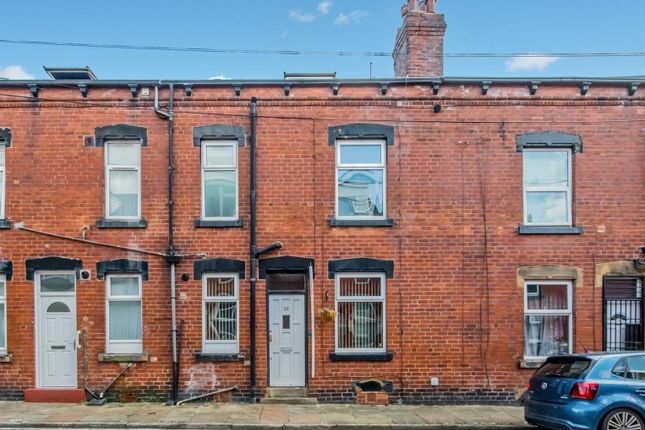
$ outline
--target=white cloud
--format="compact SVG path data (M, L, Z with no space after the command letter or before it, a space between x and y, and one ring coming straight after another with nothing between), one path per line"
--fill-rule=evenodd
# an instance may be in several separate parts
M557 57L538 55L540 54L533 54L529 56L514 57L513 59L506 61L506 70L510 72L525 71L542 71L559 59Z
M289 32L286 30L281 33L280 38L284 39L288 37Z
M209 80L230 80L231 78L224 75L218 75L210 77L209 76Z
M301 9L292 9L288 11L289 15L290 18L298 22L305 23L309 23L315 20L316 16L312 14L307 12L303 12L303 10Z
M340 13L337 17L334 23L336 25L345 25L353 23L360 23L361 20L369 15L366 11L356 10L346 14Z
M3 78L13 80L27 80L34 79L34 76L28 73L24 70L22 66L18 65L10 65L4 68L0 68L0 78Z
M321 14L326 15L328 14L331 8L332 4L332 2L330 1L321 1L318 5L318 10Z

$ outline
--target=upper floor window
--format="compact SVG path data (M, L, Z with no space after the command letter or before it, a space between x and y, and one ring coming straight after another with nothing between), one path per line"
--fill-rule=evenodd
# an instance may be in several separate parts
M234 140L206 140L201 142L202 154L202 220L234 220L238 218L238 174L237 151L238 142Z
M5 219L5 147L4 142L0 139L0 219Z
M583 152L583 143L579 135L554 131L539 132L520 134L516 135L516 150L523 153L523 222L518 229L519 234L582 234L583 228L573 225L572 168L574 154Z
M386 140L337 140L336 145L336 218L341 219L384 219L386 215Z
M571 226L572 222L571 161L571 149L557 149L537 148L535 149L524 149L523 154L524 219L525 225L548 226Z
M7 349L7 345L6 340L7 336L6 334L7 330L6 319L6 278L4 275L0 275L0 353L6 353Z
M336 273L336 353L362 353L385 352L386 344L385 293L385 273Z
M203 280L202 321L203 345L203 353L239 353L239 347L239 275L235 274L217 273L219 274L203 274Z
M524 312L525 358L541 358L552 355L572 353L572 281L527 281L525 283Z
M106 285L106 323L107 353L142 353L142 308L141 275L108 275Z
M105 172L106 176L105 185L106 192L105 198L106 218L111 219L137 220L141 218L141 143L132 141L119 141L115 140L106 142L105 161Z

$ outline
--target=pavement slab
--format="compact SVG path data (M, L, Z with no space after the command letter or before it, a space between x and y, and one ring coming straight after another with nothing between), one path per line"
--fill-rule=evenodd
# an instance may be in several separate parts
M112 403L99 407L71 404L46 404L9 401L0 401L0 429L62 428L113 429L168 429L251 430L269 429L338 430L387 430L410 429L453 430L478 430L491 429L520 430L535 429L524 422L522 407L485 406L431 406L409 405L372 406L339 404L297 405L234 403L189 403L176 407L166 406L160 403Z

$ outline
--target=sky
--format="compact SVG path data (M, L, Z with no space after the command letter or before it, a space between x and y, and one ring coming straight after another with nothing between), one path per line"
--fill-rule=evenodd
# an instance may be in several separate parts
M401 0L93 0L0 0L0 39L88 43L269 50L368 51L391 52L399 24ZM446 53L487 52L501 53L596 52L645 52L645 0L437 0L437 11L444 14L448 26L444 48ZM298 56L145 51L12 44L0 41L0 77L15 79L48 79L42 66L67 67L89 66L100 79L281 79L284 72L336 72L338 78L383 78L394 77L391 57L341 56ZM446 58L444 76L537 77L569 76L576 77L630 76L645 75L645 56L600 58Z

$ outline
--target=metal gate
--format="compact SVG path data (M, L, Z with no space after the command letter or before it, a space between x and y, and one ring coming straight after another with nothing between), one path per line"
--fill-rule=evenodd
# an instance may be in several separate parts
M631 277L605 276L603 287L603 323L604 329L603 350L608 351L630 351L643 349L643 307L642 282L641 278Z

